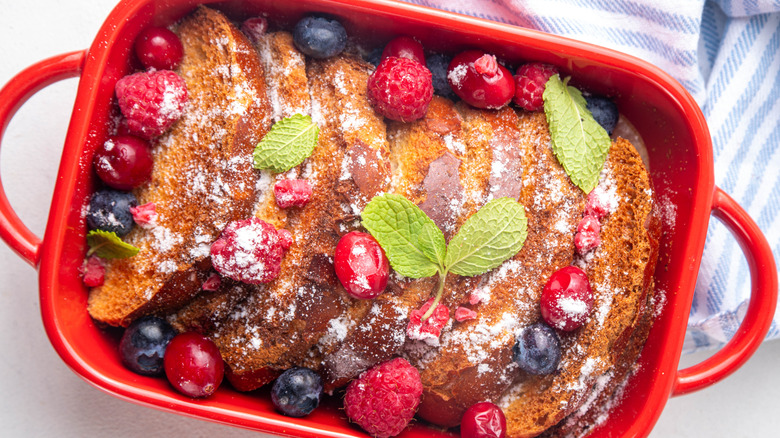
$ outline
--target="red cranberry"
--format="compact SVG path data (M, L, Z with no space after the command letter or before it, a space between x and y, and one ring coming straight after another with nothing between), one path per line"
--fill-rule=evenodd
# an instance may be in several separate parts
M467 409L462 418L461 425L461 438L504 438L506 435L506 421L505 416L501 409L493 403L487 402L481 402L473 405Z
M191 397L206 397L212 394L220 385L224 374L224 364L218 349L213 341L197 333L191 332L178 335L171 340L167 347L164 358L164 369L169 382L181 393Z
M390 41L385 47L380 58L383 59L390 57L398 57L411 59L425 66L426 62L423 47L419 41L407 36L401 36Z
M309 201L312 194L312 188L308 180L302 179L282 179L275 183L274 188L274 193L277 205L283 209L293 207L304 207Z
M110 187L120 190L130 190L148 181L152 171L153 161L149 143L137 137L128 135L110 137L95 153L93 163L99 178Z
M163 27L151 27L146 29L136 38L134 50L137 56L145 68L153 68L159 70L172 70L176 68L181 60L183 55L183 49L182 44L177 35L168 29Z
M541 297L541 313L544 320L548 325L563 331L572 331L580 327L585 323L593 308L593 293L586 273L576 266L567 266L553 273L543 289Z
M337 277L350 295L359 299L369 299L378 296L386 287L389 275L389 262L378 242L370 234L354 231L343 236L339 241L335 251L334 266Z
M266 19L258 16L259 17L253 17L246 20L241 24L241 31L248 36L252 43L259 44L259 43L266 32L268 28L268 23Z
M510 71L496 62L494 55L475 50L470 50L459 54L453 58L448 68L448 80L453 90L459 97L472 106L479 108L498 109L509 103L514 95L515 91L515 83Z

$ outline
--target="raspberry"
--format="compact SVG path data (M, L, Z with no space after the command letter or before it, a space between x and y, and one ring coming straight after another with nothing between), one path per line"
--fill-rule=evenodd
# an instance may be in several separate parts
M554 66L537 62L525 64L519 67L516 73L515 80L515 91L514 102L522 108L528 111L536 111L543 108L543 95L546 84L550 77L558 72Z
M277 205L283 209L293 207L304 207L309 201L312 194L312 188L307 180L299 179L283 179L275 183L274 188L274 193Z
M412 419L420 402L422 391L422 385L419 372L404 359L396 358L374 367L362 373L359 378L351 382L346 391L344 402L346 415L370 434L379 438L386 438L397 435L403 431Z
M279 235L280 243L284 251L288 251L293 242L293 237L291 232L285 229L278 229L277 234Z
M205 291L217 291L221 284L221 277L217 273L212 273L202 285L201 289Z
M460 307L456 308L455 312L454 319L459 322L467 320L475 319L477 317L477 313L473 310L466 307Z
M606 198L607 194L602 188L598 186L588 194L586 205L586 215L594 216L596 219L601 220L609 214L610 210L609 200Z
M600 245L600 224L598 220L595 216L587 215L579 222L574 240L575 247L580 255L583 255L594 249Z
M368 83L368 98L375 110L380 114L390 119L404 122L413 121L421 118L425 115L433 94L432 76L430 71L420 63L411 59L396 57L388 57L383 60L369 78Z
M132 133L144 138L149 139L161 135L175 122L181 117L185 105L188 99L185 81L174 72L169 70L137 73L121 78L116 85L116 93L120 109L127 120L128 127Z
M449 320L449 310L443 304L439 304L427 320L423 322L422 317L428 310L434 301L431 297L422 307L411 312L410 319L407 329L407 336L412 339L421 340L432 345L436 345L442 330L446 325Z
M93 255L87 258L79 268L79 271L82 275L82 280L85 286L90 287L96 287L100 286L104 283L105 269L103 259Z
M221 275L235 280L253 284L268 283L277 277L280 273L281 261L285 251L279 234L273 226L257 218L230 222L219 237L211 247L212 264Z
M130 212L132 215L134 222L145 228L149 228L155 224L157 217L156 208L156 204L152 202L139 206L134 207L130 207Z

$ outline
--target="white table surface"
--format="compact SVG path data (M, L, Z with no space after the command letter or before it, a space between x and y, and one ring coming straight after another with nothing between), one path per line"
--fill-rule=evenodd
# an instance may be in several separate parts
M62 362L48 342L40 319L36 271L0 243L0 415L1 435L9 437L177 437L256 437L264 435L140 407L105 394L81 380ZM724 381L710 388L669 401L651 437L780 437L780 341L763 345L748 364ZM43 233L62 146L75 96L77 80L72 79L51 86L35 95L17 114L3 138L0 170L11 203L25 223L39 236ZM70 1L42 0L22 1L0 0L0 84L7 82L14 74L33 63L50 56L88 47L101 24L114 5L113 0L76 0ZM682 358L685 364L695 363L707 355L699 354Z

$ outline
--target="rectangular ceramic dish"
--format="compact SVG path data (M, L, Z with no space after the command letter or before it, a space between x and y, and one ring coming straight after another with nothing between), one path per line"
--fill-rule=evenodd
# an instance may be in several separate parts
M130 49L137 34L149 25L169 25L202 3L211 3L236 21L265 13L275 24L290 25L306 13L319 12L338 17L352 38L359 38L369 45L381 45L397 34L414 35L428 49L453 54L465 48L481 48L513 63L532 60L555 64L585 89L614 97L623 115L633 123L647 144L650 171L664 214L664 231L655 282L658 293L666 302L658 309L655 323L640 361L639 371L632 377L624 394L605 422L593 431L591 437L647 436L669 396L692 391L718 381L744 363L763 338L775 309L777 286L776 270L768 245L753 221L726 195L714 186L711 144L705 121L695 102L681 86L663 72L635 58L590 45L534 31L387 0L324 0L288 1L254 0L219 2L188 0L125 0L112 11L89 50L62 55L41 62L20 73L0 91L0 127L3 131L15 111L31 94L50 83L66 77L80 76L78 93L64 149L46 232L42 240L30 232L11 209L3 191L0 195L0 235L17 253L40 271L40 296L43 322L51 342L66 363L84 379L103 390L127 400L165 410L267 432L295 436L363 436L363 432L349 424L335 401L299 420L276 414L266 392L240 393L225 386L209 399L195 400L176 394L164 379L142 377L125 369L118 358L116 333L97 327L86 312L87 293L77 272L87 250L82 209L95 185L91 165L93 151L105 140L116 80L130 72ZM711 211L729 226L745 251L752 274L752 301L741 329L731 343L705 363L678 372L677 367L707 227ZM404 436L448 435L417 423Z

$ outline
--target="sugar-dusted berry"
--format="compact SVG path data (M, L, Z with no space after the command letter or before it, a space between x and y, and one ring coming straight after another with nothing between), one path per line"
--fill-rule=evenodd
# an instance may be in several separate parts
M426 61L422 44L414 38L407 36L401 36L390 41L384 48L382 52L381 59L384 59L388 57L398 57L411 59L416 61L424 66L426 65Z
M300 20L295 26L293 32L293 40L296 47L306 55L316 58L322 59L331 57L337 55L343 51L346 45L347 35L345 30L341 23L336 20L317 16L307 16Z
M127 121L127 126L132 133L146 139L150 139L164 133L181 117L188 98L186 82L174 72L169 70L154 71L137 73L124 77L117 82L115 91L120 109Z
M477 108L498 109L509 103L514 95L515 91L515 84L510 71L498 63L494 55L476 50L469 50L456 55L449 65L447 78L451 87L455 93L468 104Z
M567 266L553 273L543 288L540 305L542 317L547 324L562 331L572 331L582 326L586 321L592 311L594 300L590 284L586 273L581 269L575 266Z
M368 83L368 98L374 109L380 114L390 119L405 122L412 121L422 118L425 114L433 95L432 75L428 69L418 62L408 58L388 57L383 60L369 78Z
M93 166L99 178L107 185L118 190L130 190L137 187L149 180L153 169L153 160L150 147L147 141L131 135L118 135L109 138L96 150L93 160Z
M183 47L181 42L177 35L169 29L162 27L150 27L140 33L135 42L134 48L136 55L144 67L148 69L165 70L172 70L176 68L181 60L183 55Z
M150 202L143 205L132 207L130 208L130 212L135 223L145 228L151 227L155 225L157 217L156 204L152 202Z
M475 319L477 316L477 312L467 307L461 306L455 310L454 319L459 322Z
M348 385L344 399L344 406L347 417L370 434L378 438L386 438L398 435L404 430L413 417L420 402L423 388L419 372L403 358L396 358L376 366L366 371Z
M502 410L495 404L488 402L479 402L469 407L463 415L461 422L461 427L460 434L461 438L504 438L506 435L506 419Z
M519 335L513 348L513 355L514 361L518 364L521 369L530 374L537 375L544 375L554 373L558 368L562 354L560 340L556 332L550 327L543 322L538 322L524 328Z
M274 186L274 193L277 205L282 209L294 207L304 207L309 201L312 194L312 188L308 180L302 179L283 179L276 182Z
M337 278L352 297L360 299L369 299L374 298L383 292L386 287L389 276L389 261L380 245L370 234L356 231L352 231L343 236L338 242L334 255L334 267Z
M423 322L422 318L429 309L435 300L431 298L419 309L412 310L407 328L407 337L417 340L423 341L431 345L438 345L438 341L442 331L449 321L449 310L444 304L438 304L430 316Z
M164 368L167 379L175 389L185 395L198 398L209 396L215 392L222 382L224 374L224 362L216 345L209 339L197 333L189 332L177 335L170 341L166 349L164 359Z
M558 73L557 69L551 65L537 62L525 64L519 67L515 76L515 89L514 102L520 107L528 111L537 111L543 108L543 95L546 84L550 77Z
M213 266L222 276L235 280L253 284L268 283L279 275L281 268L281 261L285 251L279 235L274 227L258 218L230 222L218 239L212 244L210 252Z
M292 234L289 230L285 229L277 229L277 233L279 237L281 246L285 252L289 250L294 240Z
M599 246L601 242L600 237L600 225L599 221L595 216L589 215L585 215L580 221L578 225L574 240L576 250L580 255L584 255L591 251Z
M320 399L323 389L322 380L319 374L308 368L300 367L294 367L283 372L275 381L271 390L271 395L272 401L277 410L285 415L293 417L302 417L308 415L319 405Z

